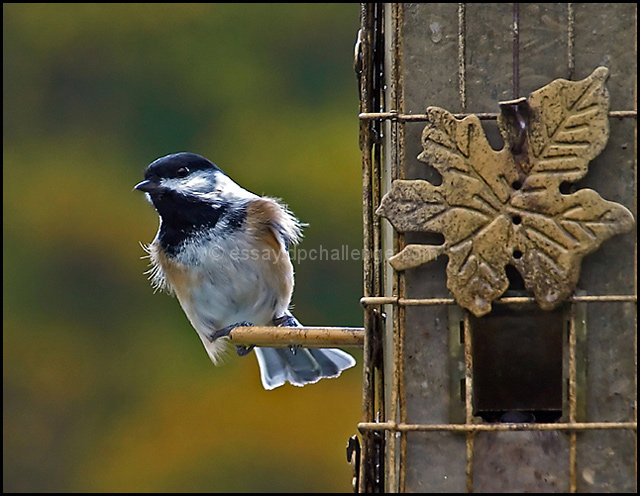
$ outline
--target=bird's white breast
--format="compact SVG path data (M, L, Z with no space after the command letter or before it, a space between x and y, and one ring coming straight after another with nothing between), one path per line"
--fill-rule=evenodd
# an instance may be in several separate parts
M217 361L224 345L222 340L211 343L207 337L220 328L242 322L249 322L255 325L271 325L273 318L282 316L289 306L293 287L293 269L287 252L282 248L277 252L269 244L258 238L249 230L239 230L230 235L204 235L195 237L184 245L176 257L169 257L161 250L157 238L149 248L150 258L164 280L168 289L176 295L185 313L201 339L213 361Z

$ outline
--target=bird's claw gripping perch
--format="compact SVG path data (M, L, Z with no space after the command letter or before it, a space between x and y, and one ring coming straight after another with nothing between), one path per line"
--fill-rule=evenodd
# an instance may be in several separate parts
M227 326L212 333L210 340L213 341L221 337L228 337L233 329L237 327L250 327L255 324L248 322L244 321ZM245 356L251 352L255 345L244 346L246 345L236 345L236 353L240 356Z
M285 315L273 319L273 324L278 327L300 327L300 323L298 322L296 318L291 315L285 314ZM300 345L296 344L294 345L290 345L289 348L294 355L300 347Z

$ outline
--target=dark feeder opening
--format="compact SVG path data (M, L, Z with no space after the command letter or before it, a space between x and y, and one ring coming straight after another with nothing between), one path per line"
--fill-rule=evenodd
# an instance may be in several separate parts
M563 394L563 310L545 311L533 305L520 305L519 309L505 305L494 305L493 312L480 318L470 317L473 363L473 414L488 422L555 422L562 416ZM510 296L521 296L523 291L509 291Z

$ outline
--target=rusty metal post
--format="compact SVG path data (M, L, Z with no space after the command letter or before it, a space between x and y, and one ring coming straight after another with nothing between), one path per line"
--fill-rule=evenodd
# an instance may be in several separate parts
M374 210L379 200L380 160L380 149L381 127L378 121L360 120L360 147L362 154L363 198L363 229L364 247L363 268L364 282L363 293L366 298L380 293L379 261L379 220L375 219ZM378 111L381 107L381 91L380 84L382 33L381 24L382 4L361 4L361 28L358 34L355 56L355 67L359 80L360 104L360 113L368 113ZM381 310L367 305L364 309L363 385L363 396L362 419L366 422L373 422L379 419L383 394L381 389L382 365L380 358L380 328ZM381 463L383 455L383 435L379 432L362 432L362 441L360 469L357 491L362 492L381 492L383 487L383 469Z

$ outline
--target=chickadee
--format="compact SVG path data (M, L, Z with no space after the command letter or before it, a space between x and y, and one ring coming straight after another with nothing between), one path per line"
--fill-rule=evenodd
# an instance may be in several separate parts
M160 216L159 230L151 244L145 247L151 261L150 279L155 289L164 289L175 295L214 364L218 364L228 343L228 334L234 327L246 325L269 326L273 325L302 326L289 311L294 284L293 268L288 251L290 244L298 242L301 237L301 224L285 206L273 198L257 196L236 184L215 165L204 157L191 153L175 153L160 158L148 165L143 180L134 188L144 192ZM351 355L336 349L283 349L255 347L263 386L268 390L281 386L287 381L296 386L314 383L322 378L339 376L342 371L356 364ZM252 349L238 347L238 355L247 353Z

